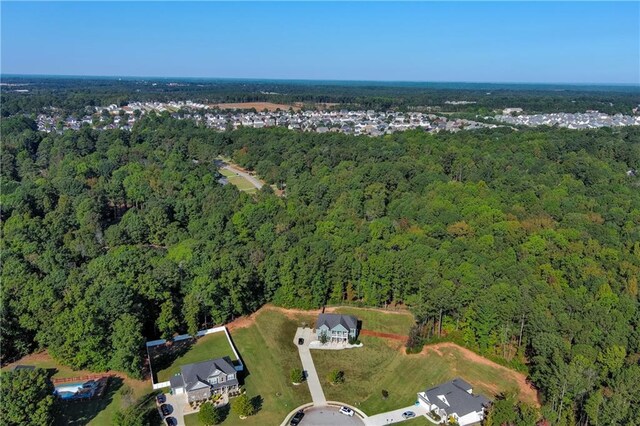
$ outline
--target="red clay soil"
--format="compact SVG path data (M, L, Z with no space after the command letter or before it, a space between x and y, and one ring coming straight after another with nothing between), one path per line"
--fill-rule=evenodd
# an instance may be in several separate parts
M241 317L225 325L230 332L231 330L248 327L253 324L257 315L264 310L275 310L291 318L294 318L299 315L318 315L323 312L321 309L305 310L301 309L285 308L280 307L270 304L266 304L258 310L250 315ZM371 310L387 314L405 314L409 311L405 309L399 309L393 310L387 309L365 308L358 308L360 309ZM397 340L405 340L406 336L397 335L381 333L385 336L380 335L377 337L388 337ZM339 307L325 307L325 313L334 313Z
M475 352L451 342L444 342L431 345L426 345L420 354L426 354L431 351L441 356L445 355L439 350L445 348L454 349L461 353L466 358L470 361L475 363L490 366L499 370L505 373L515 381L518 385L521 397L525 397L528 401L539 407L540 403L536 389L531 385L527 381L526 375L505 367L475 353Z
M375 331L362 329L359 334L361 335L368 336L384 338L396 340L403 342L403 343L407 341L408 337L408 336L396 334L388 333L377 332Z

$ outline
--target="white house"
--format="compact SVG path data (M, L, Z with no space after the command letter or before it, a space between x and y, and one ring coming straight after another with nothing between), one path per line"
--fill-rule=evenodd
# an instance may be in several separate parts
M418 393L418 402L430 412L434 412L444 420L448 419L451 415L461 426L464 426L484 420L485 409L491 401L480 395L473 395L471 385L460 378L455 379L435 387Z

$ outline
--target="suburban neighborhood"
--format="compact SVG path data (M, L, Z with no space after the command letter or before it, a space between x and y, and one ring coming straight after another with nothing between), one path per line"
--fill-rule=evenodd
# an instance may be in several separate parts
M344 380L352 380L348 371L331 370L327 380L323 376L327 373L323 366L316 366L315 358L324 353L335 359L352 354L364 354L369 343L382 342L385 338L369 336L396 336L370 330L366 318L361 319L355 313L359 312L377 323L386 316L394 321L404 317L397 313L379 313L369 310L335 308L330 312L320 312L315 316L303 313L288 345L279 349L285 352L297 352L300 368L300 378L294 378L293 370L290 386L296 391L308 386L308 400L301 399L298 406L288 406L287 413L278 423L284 426L360 425L375 426L397 423L422 418L429 424L441 424L465 426L481 423L491 403L490 399L481 394L474 393L472 384L459 377L440 383L426 382L424 389L414 388L413 403L407 404L407 396L394 403L393 397L384 397L387 411L367 413L359 403L351 398L335 400L331 388L343 386ZM189 336L178 336L172 341L159 340L147 343L152 371L163 369L152 376L153 388L160 392L156 397L158 410L167 425L197 425L202 409L210 407L221 412L229 412L228 407L233 407L239 397L248 398L247 384L254 373L252 364L245 368L242 349L235 346L228 327L235 330L233 322L227 326L199 331L198 340L189 342ZM274 409L262 403L244 417L251 420L251 415L259 416L261 411ZM168 369L163 355L176 351L183 354L173 360ZM376 326L384 331L394 330ZM192 348L184 354L183 348ZM202 359L211 355L219 357ZM229 356L218 356L226 352ZM379 352L375 349L368 354ZM186 342L187 346L178 346Z
M502 122L508 125L537 126L557 126L575 129L640 125L640 115L610 115L596 111L588 111L584 113L555 113L527 115L519 108L505 108L500 114L485 117L480 121L451 117L441 113L359 110L304 110L289 108L289 110L259 111L244 109L229 110L220 108L220 104L212 105L190 101L173 101L169 102L132 102L122 106L112 104L107 106L87 107L87 114L82 117L64 117L53 107L49 113L37 115L38 130L46 132L59 132L66 129L78 130L84 126L102 130L118 128L128 130L145 114L167 112L175 119L190 120L217 131L234 130L242 127L257 128L282 127L297 131L321 133L335 132L344 134L378 136L415 129L420 129L432 133L500 127L487 121Z

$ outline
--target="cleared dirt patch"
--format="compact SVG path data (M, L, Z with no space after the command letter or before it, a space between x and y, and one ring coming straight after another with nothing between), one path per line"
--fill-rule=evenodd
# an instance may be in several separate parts
M360 331L360 335L366 336L370 336L383 338L397 340L402 342L406 342L409 336L405 336L397 334L377 332L375 331L364 329Z

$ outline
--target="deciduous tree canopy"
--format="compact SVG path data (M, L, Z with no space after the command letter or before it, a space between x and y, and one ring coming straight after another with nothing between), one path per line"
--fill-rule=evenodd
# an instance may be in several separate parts
M279 129L218 133L164 116L147 116L130 132L81 130L60 135L36 133L28 118L3 119L2 182L2 354L4 362L43 347L59 361L75 368L102 370L114 368L138 375L142 340L195 330L254 311L268 300L287 307L316 308L326 303L356 302L373 307L402 302L412 308L424 337L447 335L480 352L526 367L544 399L546 416L556 425L574 421L640 423L636 409L640 401L638 278L640 274L640 181L626 171L640 168L640 131L636 128L589 131L544 129L516 132L504 129L432 135L414 131L377 138L297 133ZM222 153L274 183L286 183L286 196L279 198L266 188L252 197L220 183L213 159Z

